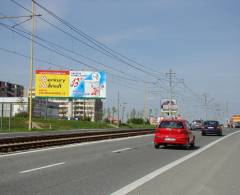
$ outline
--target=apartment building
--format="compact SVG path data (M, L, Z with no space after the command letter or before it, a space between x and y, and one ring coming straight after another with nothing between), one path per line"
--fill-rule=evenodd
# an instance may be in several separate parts
M7 82L1 81L0 82L0 97L23 97L24 93L24 87L20 85Z
M48 101L58 103L59 107L59 118L70 119L76 119L76 120L89 118L92 121L101 120L102 118L102 110L103 104L101 100L102 99L65 99L49 98Z
M62 98L41 98L35 97L35 90L32 91L32 96L35 101L34 101L33 102L33 108L36 107L39 109L39 102L42 104L42 107L53 105L53 107L58 108L58 118L61 119L69 119L67 120L73 119L77 120L84 119L90 119L91 121L102 120L103 110L103 103L101 99L82 99ZM34 106L34 102L36 103L38 102L38 105ZM36 101L38 99L42 100L40 101Z

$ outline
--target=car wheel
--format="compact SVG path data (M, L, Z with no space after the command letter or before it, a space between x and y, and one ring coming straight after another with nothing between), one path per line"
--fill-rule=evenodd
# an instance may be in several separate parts
M190 148L190 144L185 144L187 145L183 145L183 148L187 150Z
M200 135L204 136L207 134L202 132L202 134Z
M160 145L158 144L156 144L154 145L155 149L159 149Z
M191 143L190 142L190 147L193 148L195 147L195 142Z

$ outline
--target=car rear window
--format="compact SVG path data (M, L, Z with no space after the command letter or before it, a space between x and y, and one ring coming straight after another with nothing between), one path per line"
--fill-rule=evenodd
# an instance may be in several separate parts
M219 124L217 121L216 121L206 121L205 120L204 125L208 126L206 125L215 126Z
M202 121L200 120L194 120L193 123L202 123Z
M183 129L184 127L182 122L176 121L162 121L159 126L159 128L172 128Z

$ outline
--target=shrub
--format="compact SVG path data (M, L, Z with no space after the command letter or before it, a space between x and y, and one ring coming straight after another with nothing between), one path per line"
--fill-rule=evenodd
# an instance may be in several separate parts
M145 124L145 122L143 118L131 118L133 119L129 119L127 123L140 124Z
M81 118L81 121L91 121L91 117L84 117L86 118Z
M15 117L18 117L21 118L19 117L23 118L27 118L28 117L28 113L26 112L21 112L16 114L15 113Z

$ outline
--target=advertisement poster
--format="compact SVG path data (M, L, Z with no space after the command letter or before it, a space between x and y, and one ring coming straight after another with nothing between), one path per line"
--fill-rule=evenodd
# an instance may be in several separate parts
M161 104L161 113L171 114L168 112L171 112L172 114L176 114L178 110L177 101L174 99L173 98L171 102L169 99L164 99Z
M35 84L36 94L37 97L60 97L81 98L106 98L106 73L104 72L79 71L50 70L36 70L36 80Z
M77 98L106 98L106 73L104 72L99 72L79 71L70 71L70 97Z
M69 97L69 71L57 70L37 70L36 73L36 83L35 81L36 96L41 97Z

